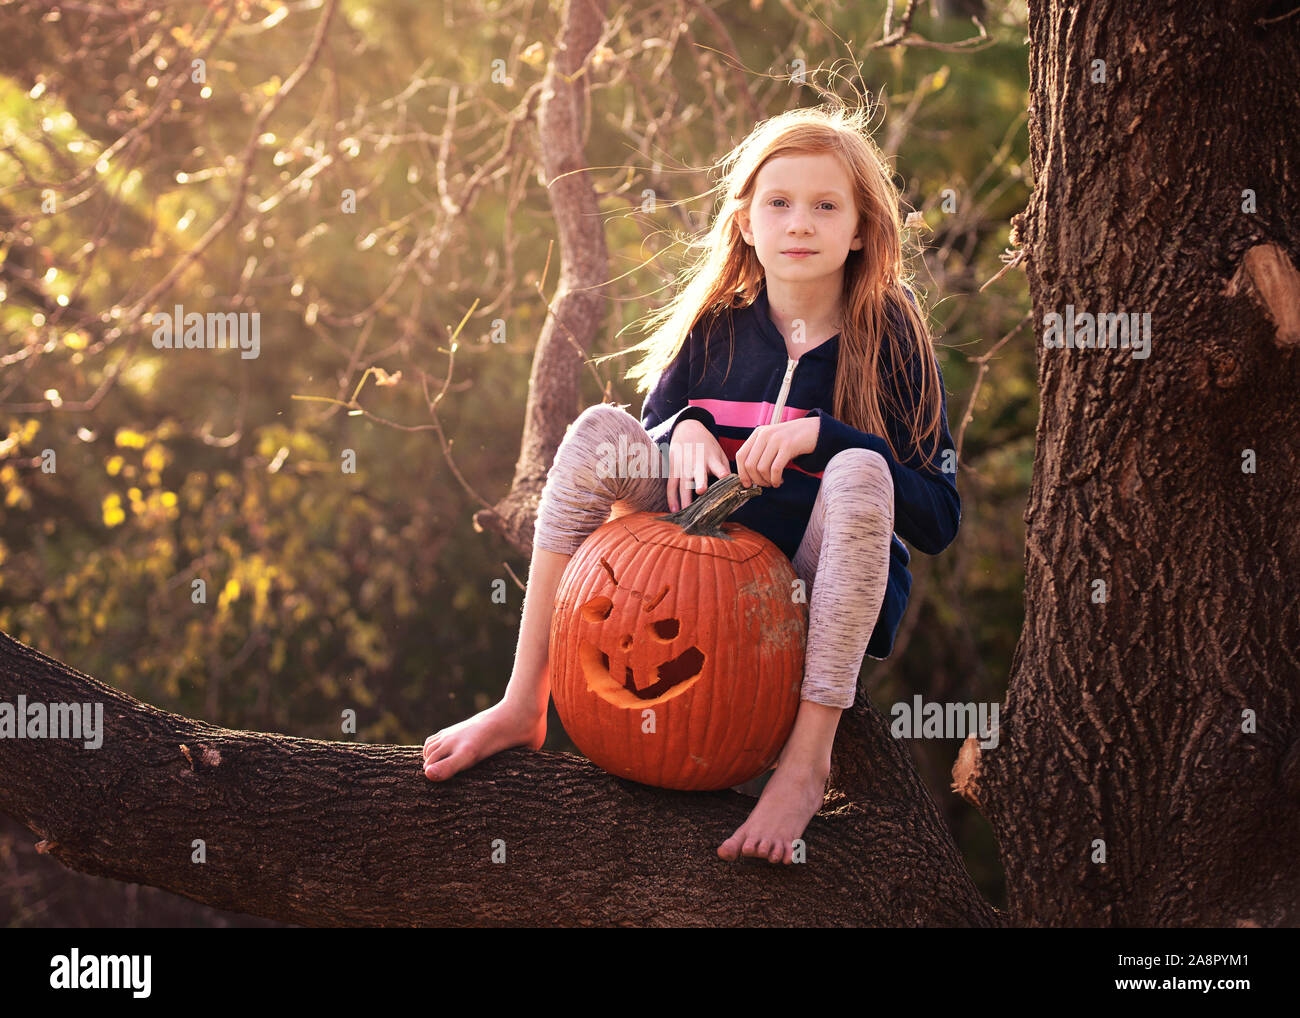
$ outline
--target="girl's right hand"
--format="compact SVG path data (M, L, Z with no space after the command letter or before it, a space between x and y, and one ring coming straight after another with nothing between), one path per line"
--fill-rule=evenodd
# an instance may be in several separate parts
M669 451L670 475L667 484L667 500L672 513L690 504L695 494L702 494L710 484L708 476L711 471L719 478L726 477L732 470L721 447L705 425L699 421L691 419L682 422L675 427Z

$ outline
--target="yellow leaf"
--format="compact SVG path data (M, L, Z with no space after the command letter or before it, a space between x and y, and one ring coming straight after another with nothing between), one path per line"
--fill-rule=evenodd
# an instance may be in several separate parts
M104 500L102 506L102 515L104 524L110 528L117 526L125 520L125 514L121 506L120 496L115 493L107 496Z

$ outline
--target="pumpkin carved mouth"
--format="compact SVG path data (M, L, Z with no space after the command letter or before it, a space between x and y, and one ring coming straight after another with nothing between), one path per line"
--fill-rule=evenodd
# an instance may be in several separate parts
M671 658L660 663L648 674L637 674L630 665L625 664L621 680L612 673L609 654L588 640L582 638L579 642L579 660L589 688L608 699L620 700L630 695L640 701L658 700L670 692L681 693L702 676L705 657L698 647L690 646ZM680 619L669 618L649 622L642 637L650 643L665 645L672 643L680 633ZM613 603L609 597L599 596L587 602L580 611L586 622L597 623L605 621L612 611ZM618 640L618 648L625 653L631 651L636 641L635 635L627 633Z

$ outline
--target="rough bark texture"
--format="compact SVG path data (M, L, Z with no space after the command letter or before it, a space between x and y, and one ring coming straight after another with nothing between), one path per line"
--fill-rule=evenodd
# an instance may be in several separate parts
M807 862L784 867L751 860L732 865L716 857L716 847L743 821L754 800L734 793L676 793L613 778L576 755L514 751L501 754L441 785L422 776L419 747L370 746L225 730L150 707L0 634L0 702L104 703L103 747L88 751L80 741L0 739L0 810L20 820L44 840L43 850L74 870L163 888L213 906L309 925L997 925L1001 917L982 901L927 791L881 717L860 704L844 717L832 782L838 790L806 832ZM207 862L192 862L193 839L204 839Z
M578 413L580 370L584 356L591 349L606 311L601 288L608 282L608 252L594 186L585 168L584 137L587 114L589 70L583 66L599 39L605 23L606 0L569 0L564 11L562 33L554 56L549 63L538 108L537 123L541 168L548 189L559 239L560 268L558 286L536 347L530 380L520 452L510 492L491 510L481 510L474 515L475 529L496 531L522 552L530 553L537 505L547 473L566 430Z
M998 748L981 753L969 743L955 770L956 783L988 816L999 842L1013 916L1032 924L1215 925L1300 923L1300 657L1300 529L1297 525L1300 365L1294 336L1300 244L1300 155L1295 117L1300 105L1300 16L1260 25L1295 4L1166 0L1152 4L1031 2L1033 200L1016 224L1025 248L1036 322L1064 309L1152 314L1152 348L1146 361L1116 350L1038 349L1041 414L1027 522L1025 625L1013 664ZM1094 58L1106 61L1106 83L1091 82ZM1258 212L1242 211L1246 189L1255 191ZM1257 455L1256 472L1242 472L1245 449ZM1105 842L1105 864L1094 861L1094 839ZM1098 579L1107 585L1104 604L1092 600ZM1243 731L1244 712L1254 712L1256 731Z

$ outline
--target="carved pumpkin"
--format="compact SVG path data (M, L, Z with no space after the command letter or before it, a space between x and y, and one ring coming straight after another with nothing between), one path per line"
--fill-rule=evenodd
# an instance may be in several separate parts
M550 638L548 672L559 717L572 740L593 762L614 775L661 787L700 790L725 789L761 774L774 763L792 728L802 683L807 630L807 603L793 598L796 575L787 557L767 538L725 517L762 489L743 487L735 473L721 479L676 514L617 513L590 535L567 564L557 590Z

